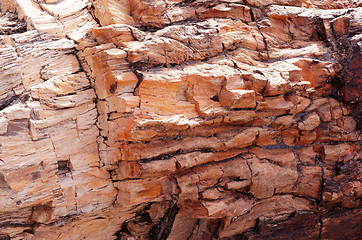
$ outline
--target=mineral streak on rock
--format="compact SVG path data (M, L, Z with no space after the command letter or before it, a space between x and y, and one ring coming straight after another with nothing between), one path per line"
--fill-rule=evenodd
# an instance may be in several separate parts
M0 27L0 239L129 239L188 240L209 239L358 239L362 234L361 222L362 174L361 147L361 62L362 6L359 1L295 0L215 0L1 0Z

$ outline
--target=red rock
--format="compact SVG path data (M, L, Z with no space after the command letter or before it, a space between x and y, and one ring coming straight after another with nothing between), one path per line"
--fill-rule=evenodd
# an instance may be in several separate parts
M327 122L331 121L332 119L332 114L331 107L329 105L325 104L318 108L318 110L316 112L322 121Z
M311 101L309 99L296 95L290 95L286 98L294 104L293 108L289 111L292 114L298 113L302 111L308 107L310 105Z
M353 147L350 145L346 143L342 144L334 145L324 145L323 148L323 152L322 156L324 161L328 163L344 162L344 163L348 161L352 156L353 151Z
M220 102L224 107L228 107L233 109L242 108L253 108L256 106L255 97L255 92L252 90L240 90L234 89L236 90L222 90L219 96Z
M250 153L253 153L257 158L261 159L265 159L271 162L280 166L285 167L295 168L297 163L297 159L295 155L291 150L287 149L267 149L257 148L254 148L250 149Z
M250 12L250 8L246 6L237 4L230 4L226 5L225 3L223 4L219 4L211 8L200 8L196 10L196 13L200 19L215 18L221 18L238 19L242 19L243 21L250 22L251 20Z
M314 151L312 146L308 147L301 148L301 149L297 151L297 153L301 162L307 164L311 164L311 165L315 164L315 162L317 158L318 154Z
M274 120L273 125L274 123L277 127L281 126L279 127L283 129L291 127L295 122L297 120L293 117L295 116L288 115L287 116L283 116L279 117L278 118Z
M278 131L275 131L271 129L261 128L258 133L256 140L256 144L257 146L261 146L274 145L278 143L279 133Z
M300 166L301 175L297 181L296 186L295 184L295 189L298 189L294 192L299 196L306 197L317 199L319 198L322 181L322 168L320 167L308 166Z
M313 239L318 238L321 226L320 227L319 218L313 214L300 212L284 218L282 218L282 221L277 223L273 222L270 218L261 218L258 224L259 231L255 232L251 231L245 234L249 239L278 239L282 237L297 239Z
M279 97L274 97L264 98L263 101L258 103L257 110L270 111L283 111L287 112L289 110L293 107L293 104L290 102L285 100L283 96L277 96Z
M288 215L295 211L302 211L307 209L311 207L309 202L305 199L299 198L292 198L291 195L286 195L282 196L275 196L269 199L263 200L256 203L250 212L241 216L237 218L233 221L227 223L223 230L220 234L221 237L230 237L237 234L241 233L255 226L257 220L260 216L271 217L281 216L286 214ZM272 205L273 211L270 211ZM282 200L282 203L279 201Z
M269 198L276 193L287 193L291 191L298 178L298 174L295 166L292 168L281 167L276 164L271 163L267 160L259 160L255 158L247 161L251 169L252 175L250 191L256 199L262 199Z
M298 129L294 128L290 128L282 131L281 132L282 139L280 141L284 144L288 146L296 146L296 145L298 142L299 133L300 133ZM299 138L299 144L303 144L300 140Z
M334 239L345 238L358 239L358 237L362 232L360 225L361 217L361 211L357 210L351 210L344 213L340 212L335 213L325 217L322 221L323 221L323 225L321 235L321 239Z
M336 123L339 125L340 124L342 129L343 129L344 132L351 132L355 131L357 124L353 117L349 116L344 116L346 117L342 117L341 121Z
M320 122L320 119L318 115L314 112L305 116L302 121L298 123L298 128L301 130L312 130L319 126Z
M151 201L155 201L170 200L173 194L177 194L176 186L173 181L167 178L163 178L159 179L137 180L133 180L125 182L119 182L115 183L115 187L123 193L117 197L116 203L122 205L122 206L133 205Z
M361 195L360 104L360 10L358 1L242 0L206 1L159 0L37 1L30 5L28 0L7 0L1 2L0 35L0 239L241 239L355 239L361 235L358 226Z
M313 130L311 131L302 131L300 135L299 142L300 145L302 146L312 144L317 138L317 133Z

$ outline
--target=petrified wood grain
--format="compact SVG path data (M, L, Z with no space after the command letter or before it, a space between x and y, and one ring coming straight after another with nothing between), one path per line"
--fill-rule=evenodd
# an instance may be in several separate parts
M362 173L361 150L361 5L360 1L272 0L216 0L1 0L0 29L0 239L148 239L191 240L196 239L358 239L362 234L361 224Z

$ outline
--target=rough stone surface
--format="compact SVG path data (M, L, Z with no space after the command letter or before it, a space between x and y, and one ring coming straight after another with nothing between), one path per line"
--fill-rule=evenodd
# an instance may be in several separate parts
M124 0L1 0L0 21L0 239L123 239L193 240L200 239L358 239L362 234L361 222L362 174L361 149L361 62L362 6L360 1L248 0Z

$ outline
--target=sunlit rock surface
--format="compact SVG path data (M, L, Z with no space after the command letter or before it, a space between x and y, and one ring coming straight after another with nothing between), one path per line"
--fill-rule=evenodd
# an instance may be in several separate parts
M271 0L227 0L221 1L187 0L0 0L0 239L167 239L172 240L229 239L358 239L362 234L361 200L362 196L361 125L361 62L362 6L359 1Z

